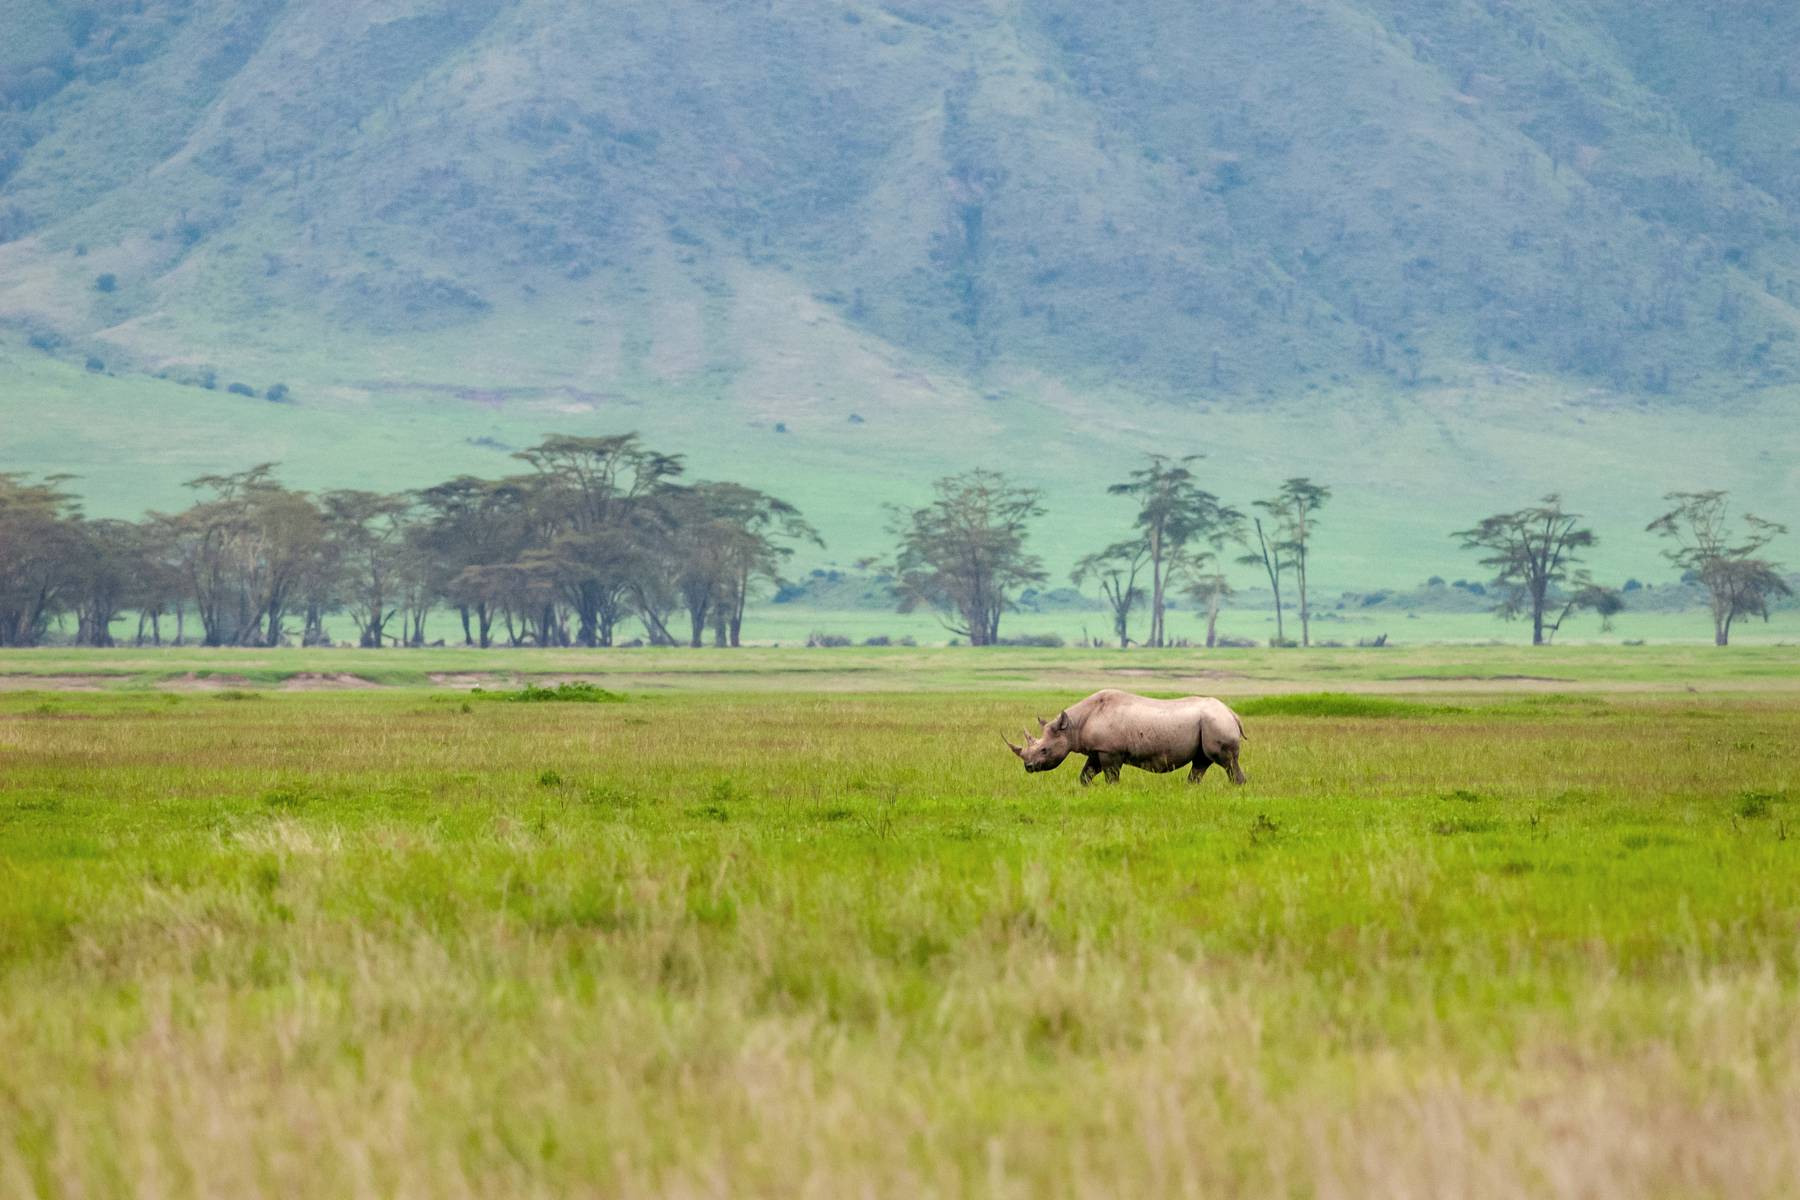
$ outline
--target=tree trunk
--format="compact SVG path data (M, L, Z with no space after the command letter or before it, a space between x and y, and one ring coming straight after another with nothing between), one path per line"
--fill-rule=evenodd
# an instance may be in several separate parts
M1274 600L1277 623L1277 642L1285 642L1283 618L1283 609L1279 584L1280 569L1277 559L1271 555L1260 518L1256 518L1255 524L1265 569L1269 577Z
M1306 522L1306 509L1303 501L1297 501L1298 550L1297 573L1299 589L1300 613L1302 624L1302 647L1310 647L1310 620L1307 577L1308 537Z
M1297 566L1297 577L1299 589L1300 616L1302 624L1302 647L1310 647L1310 633L1306 559L1307 557L1303 543ZM1301 536L1304 538L1304 529Z
M578 610L578 626L576 638L578 644L585 647L595 647L598 643L598 620L597 607L583 589Z
M738 649L741 645L741 630L747 599L749 583L749 575L747 569L740 572L732 602L731 611L728 623L728 638L730 647Z
M1162 538L1160 529L1152 529L1151 534L1151 554L1153 575L1152 622L1148 643L1149 647L1160 648L1164 643L1164 582L1162 568Z

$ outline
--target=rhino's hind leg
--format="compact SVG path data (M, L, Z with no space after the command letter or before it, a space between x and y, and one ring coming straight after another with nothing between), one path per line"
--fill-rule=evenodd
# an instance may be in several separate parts
M1234 785L1241 785L1247 782L1247 777L1240 767L1238 759L1238 748L1231 747L1226 750L1226 759L1221 765L1225 767L1231 780Z
M1118 761L1112 761L1103 766L1107 784L1118 784L1120 779L1122 763Z

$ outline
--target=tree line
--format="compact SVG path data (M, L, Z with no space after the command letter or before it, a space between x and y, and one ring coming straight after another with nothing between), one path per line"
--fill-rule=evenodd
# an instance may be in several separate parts
M199 499L179 514L152 513L140 522L84 519L62 476L36 482L0 475L0 645L37 645L54 621L73 614L78 644L115 645L113 626L127 611L137 616L136 642L162 644L165 621L182 642L190 616L207 646L275 646L294 636L304 644L325 644L327 616L348 615L363 647L425 644L426 617L441 605L455 610L469 645L609 646L622 618L637 617L655 644L739 644L747 600L758 583L773 580L796 544L820 539L792 505L751 487L729 482L684 482L682 458L650 449L630 434L605 437L554 436L517 455L531 470L497 480L465 476L404 494L341 489L314 494L282 486L270 465L190 481Z
M197 500L184 511L131 521L85 518L63 475L38 481L0 473L0 646L32 646L71 616L79 645L114 646L118 621L135 615L135 643L185 642L191 617L205 646L327 644L326 618L348 616L363 647L425 644L427 616L444 608L456 612L466 645L611 646L622 620L637 619L651 644L738 646L748 601L802 545L824 543L792 504L741 483L686 481L683 459L624 436L554 436L514 456L530 469L497 479L462 476L430 487L392 494L350 489L311 493L284 487L271 464L190 481ZM1254 567L1273 593L1277 645L1289 645L1288 612L1298 618L1298 645L1310 645L1309 563L1332 489L1299 476L1240 511L1203 486L1194 457L1153 456L1106 491L1136 507L1125 536L1079 558L1070 582L1099 591L1119 646L1167 647L1166 612L1184 598L1206 615L1206 646L1216 645L1218 616L1233 593L1226 566ZM925 506L889 510L894 557L862 562L891 580L903 613L928 608L952 634L977 646L997 644L1001 621L1021 590L1049 578L1029 544L1033 524L1045 515L1041 492L990 470L940 478ZM1534 645L1548 642L1571 614L1586 609L1609 619L1625 606L1620 591L1595 581L1581 562L1598 538L1554 495L1515 511L1494 514L1451 536L1493 570L1499 615L1529 619ZM1732 625L1793 591L1764 550L1786 527L1746 514L1734 525L1725 491L1669 493L1671 508L1646 527L1668 541L1666 557L1708 592L1717 644L1727 644ZM1148 622L1141 639L1132 635L1139 613Z
M1215 646L1220 608L1234 593L1223 569L1227 562L1258 568L1272 592L1277 629L1273 645L1287 645L1287 600L1295 601L1301 647L1310 645L1309 561L1331 489L1306 477L1291 477L1244 513L1202 486L1195 469L1199 457L1148 456L1144 465L1106 490L1137 504L1129 535L1081 557L1071 574L1072 584L1096 586L1109 611L1118 645L1168 646L1165 617L1172 596L1185 597L1206 615L1205 645ZM935 500L921 509L896 509L891 527L901 543L895 563L864 560L892 574L903 612L929 606L949 631L977 646L997 643L1000 618L1019 589L1048 579L1040 559L1026 549L1030 523L1044 515L1041 493L986 470L938 480ZM1573 613L1593 610L1606 623L1626 606L1621 590L1597 582L1581 562L1598 537L1556 494L1533 505L1492 515L1451 536L1493 570L1498 616L1529 619L1534 645L1547 643ZM1734 527L1726 491L1669 492L1670 509L1645 527L1666 540L1665 557L1708 592L1717 645L1727 645L1733 621L1750 616L1767 618L1772 601L1793 594L1779 567L1761 553L1786 527L1748 514ZM1141 642L1132 636L1133 618L1142 611L1149 625Z

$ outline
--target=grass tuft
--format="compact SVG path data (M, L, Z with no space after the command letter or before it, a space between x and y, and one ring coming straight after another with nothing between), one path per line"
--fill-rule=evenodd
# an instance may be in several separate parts
M585 681L565 681L549 687L528 683L518 691L487 691L480 688L473 689L470 694L484 699L521 703L564 702L577 703L602 703L611 704L624 703L627 697Z
M1258 697L1235 703L1232 707L1242 716L1388 718L1413 718L1465 713L1470 710L1464 707L1398 700L1386 697L1326 692Z

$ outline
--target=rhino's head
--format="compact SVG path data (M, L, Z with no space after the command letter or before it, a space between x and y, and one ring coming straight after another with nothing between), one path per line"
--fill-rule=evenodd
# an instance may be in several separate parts
M1060 766L1072 751L1070 724L1066 710L1050 723L1040 717L1036 718L1041 730L1040 736L1034 738L1027 731L1024 746L1014 745L1002 735L1008 746L1021 760L1027 772L1050 771Z

